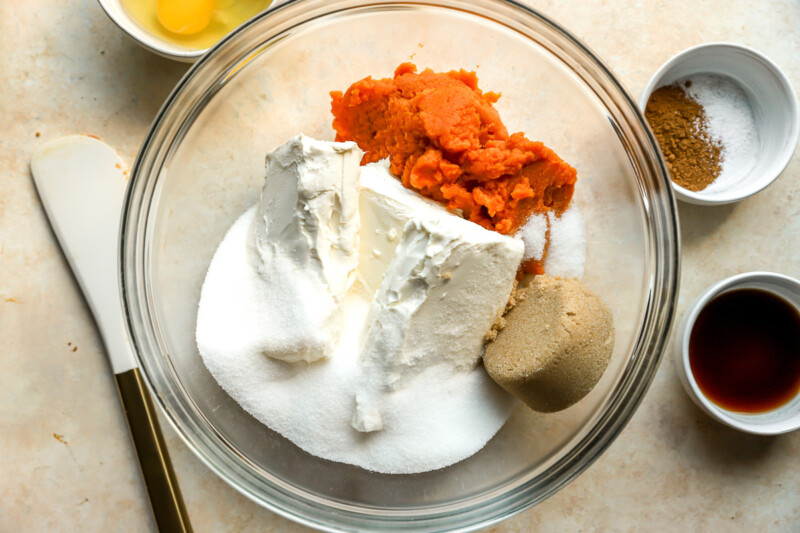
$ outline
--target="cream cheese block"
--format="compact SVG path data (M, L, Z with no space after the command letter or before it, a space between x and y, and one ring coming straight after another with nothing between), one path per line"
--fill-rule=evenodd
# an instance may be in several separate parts
M330 355L334 350L341 327L342 314L338 312L339 304L353 282L358 261L359 224L359 164L363 153L355 143L330 143L297 135L266 156L266 177L253 226L257 270L271 288L263 295L269 305L275 308L273 324L264 324L271 332L263 341L262 350L267 356L289 362L312 362Z
M366 291L367 297L372 297L381 285L384 275L395 254L402 233L406 223L413 219L435 219L443 216L452 217L443 206L404 187L400 181L389 172L387 159L362 166L360 180L361 189L359 207L363 228L360 243L360 255L361 259L358 270L358 277Z
M407 189L382 166L366 166L361 175L361 212L365 230L362 234L361 255L373 254L369 262L362 260L359 269L360 280L370 289L378 285L366 321L360 357L371 373L380 375L371 381L385 391L401 387L405 380L434 365L445 364L461 370L471 370L481 357L486 333L505 309L524 251L523 241L491 231L448 212L445 208ZM362 411L366 411L365 400L358 404ZM399 226L402 230L394 236Z

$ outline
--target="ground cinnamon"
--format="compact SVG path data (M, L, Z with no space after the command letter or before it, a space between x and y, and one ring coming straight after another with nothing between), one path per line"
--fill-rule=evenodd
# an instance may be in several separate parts
M721 171L721 145L713 141L707 130L706 114L702 106L690 97L682 86L675 84L656 89L650 97L646 107L645 115L660 145L673 181L682 187L695 192L704 189L718 177Z

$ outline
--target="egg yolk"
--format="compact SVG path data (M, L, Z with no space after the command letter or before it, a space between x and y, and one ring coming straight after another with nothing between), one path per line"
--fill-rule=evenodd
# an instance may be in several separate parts
M215 0L157 0L157 18L164 28L171 32L182 35L191 35L202 31L211 21L215 5Z

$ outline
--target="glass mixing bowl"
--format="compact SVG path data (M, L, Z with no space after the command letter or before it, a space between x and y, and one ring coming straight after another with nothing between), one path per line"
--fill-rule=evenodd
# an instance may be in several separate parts
M165 414L188 445L213 471L246 496L276 512L308 525L328 530L411 529L427 531L476 528L496 522L542 501L584 471L620 432L643 397L658 366L672 320L678 284L679 247L674 199L656 144L634 102L606 67L583 45L555 23L519 4L497 0L384 2L364 0L290 2L257 17L227 37L185 75L159 113L135 163L125 209L121 243L123 292L129 329L146 378ZM195 319L201 285L212 255L230 224L258 199L263 180L265 153L299 132L332 140L329 90L342 90L365 76L386 77L408 59L435 70L477 69L482 89L503 92L497 108L509 128L548 145L579 170L575 198L587 223L587 257L584 282L604 299L614 314L618 338L610 366L595 390L579 404L561 413L542 415L521 407L481 452L451 467L417 475L383 475L313 457L247 415L217 384L201 361L194 341Z

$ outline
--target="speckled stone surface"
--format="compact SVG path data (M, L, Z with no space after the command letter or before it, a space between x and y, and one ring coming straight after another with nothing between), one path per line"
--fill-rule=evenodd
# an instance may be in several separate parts
M154 531L111 374L94 323L46 220L30 178L28 162L38 143L77 131L101 136L130 162L160 104L187 67L157 57L139 48L110 23L94 0L31 2L8 0L0 4L0 160L0 365L0 531ZM665 358L647 397L625 430L602 457L572 484L545 502L490 529L494 532L655 530L662 531L796 531L800 525L800 432L773 438L743 435L711 421L692 404L679 384L671 359ZM635 98L661 63L679 50L708 41L733 41L757 48L778 63L800 88L800 5L786 1L678 1L534 0L531 4L565 25L606 61ZM771 188L737 205L714 208L680 205L683 246L683 273L677 314L707 285L731 274L766 269L800 277L800 158L796 155L780 179ZM257 506L215 478L165 424L165 433L196 532L304 531L302 527Z

